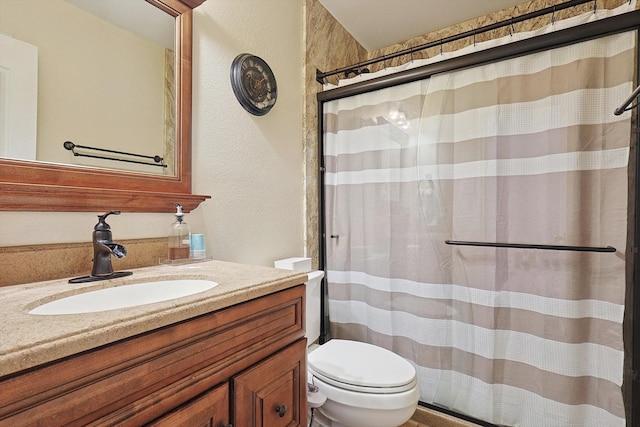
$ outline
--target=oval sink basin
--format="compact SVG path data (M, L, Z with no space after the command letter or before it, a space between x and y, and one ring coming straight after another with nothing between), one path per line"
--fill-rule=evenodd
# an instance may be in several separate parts
M215 287L219 283L208 280L186 279L157 281L126 285L90 291L70 296L49 302L32 309L28 314L41 315L56 315L92 313L156 303L192 295L209 290Z

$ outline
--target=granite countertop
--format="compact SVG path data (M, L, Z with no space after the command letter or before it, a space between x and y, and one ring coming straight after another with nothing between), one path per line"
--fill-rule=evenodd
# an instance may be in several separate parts
M67 279L0 287L0 377L155 329L292 287L306 281L306 273L218 261L178 265L162 265L131 270L133 275L116 279L80 284L69 284ZM135 283L173 279L208 279L220 284L205 292L162 302L89 314L49 315L29 315L30 310L44 303L78 293L115 286Z

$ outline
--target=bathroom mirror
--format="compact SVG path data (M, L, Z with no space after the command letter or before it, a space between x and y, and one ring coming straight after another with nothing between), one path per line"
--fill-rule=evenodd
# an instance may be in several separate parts
M145 0L152 5L175 19L175 128L173 133L175 140L175 170L171 176L159 174L66 165L56 163L0 158L0 210L33 211L101 211L117 209L128 212L172 212L176 203L181 203L186 211L190 211L209 196L191 195L191 64L192 42L192 9L205 0Z
M163 175L174 175L175 106L174 102L175 18L144 0L7 0L0 4L0 72L5 77L3 91L8 102L2 108L11 120L0 120L0 157L60 164L130 171ZM80 148L90 146L96 149Z

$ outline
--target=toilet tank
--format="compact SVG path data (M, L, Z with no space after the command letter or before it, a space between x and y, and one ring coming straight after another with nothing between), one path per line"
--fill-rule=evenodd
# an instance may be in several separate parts
M320 336L321 314L321 283L324 276L324 271L317 270L311 272L311 258L295 257L284 259L274 261L275 268L307 272L308 278L306 282L306 304L305 309L306 315L305 319L306 321L305 336L307 339L307 345L311 345L318 340Z
M308 280L306 283L306 330L307 344L310 345L318 340L320 336L321 314L321 283L324 276L324 271L312 271L308 273Z

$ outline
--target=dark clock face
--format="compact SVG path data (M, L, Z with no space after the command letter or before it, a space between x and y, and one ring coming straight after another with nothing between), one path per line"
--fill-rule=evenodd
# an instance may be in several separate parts
M269 112L276 102L277 96L277 86L274 74L265 61L258 57L250 54L241 54L236 57L233 62L231 68L231 82L234 93L241 105L249 112L255 115L264 115Z

